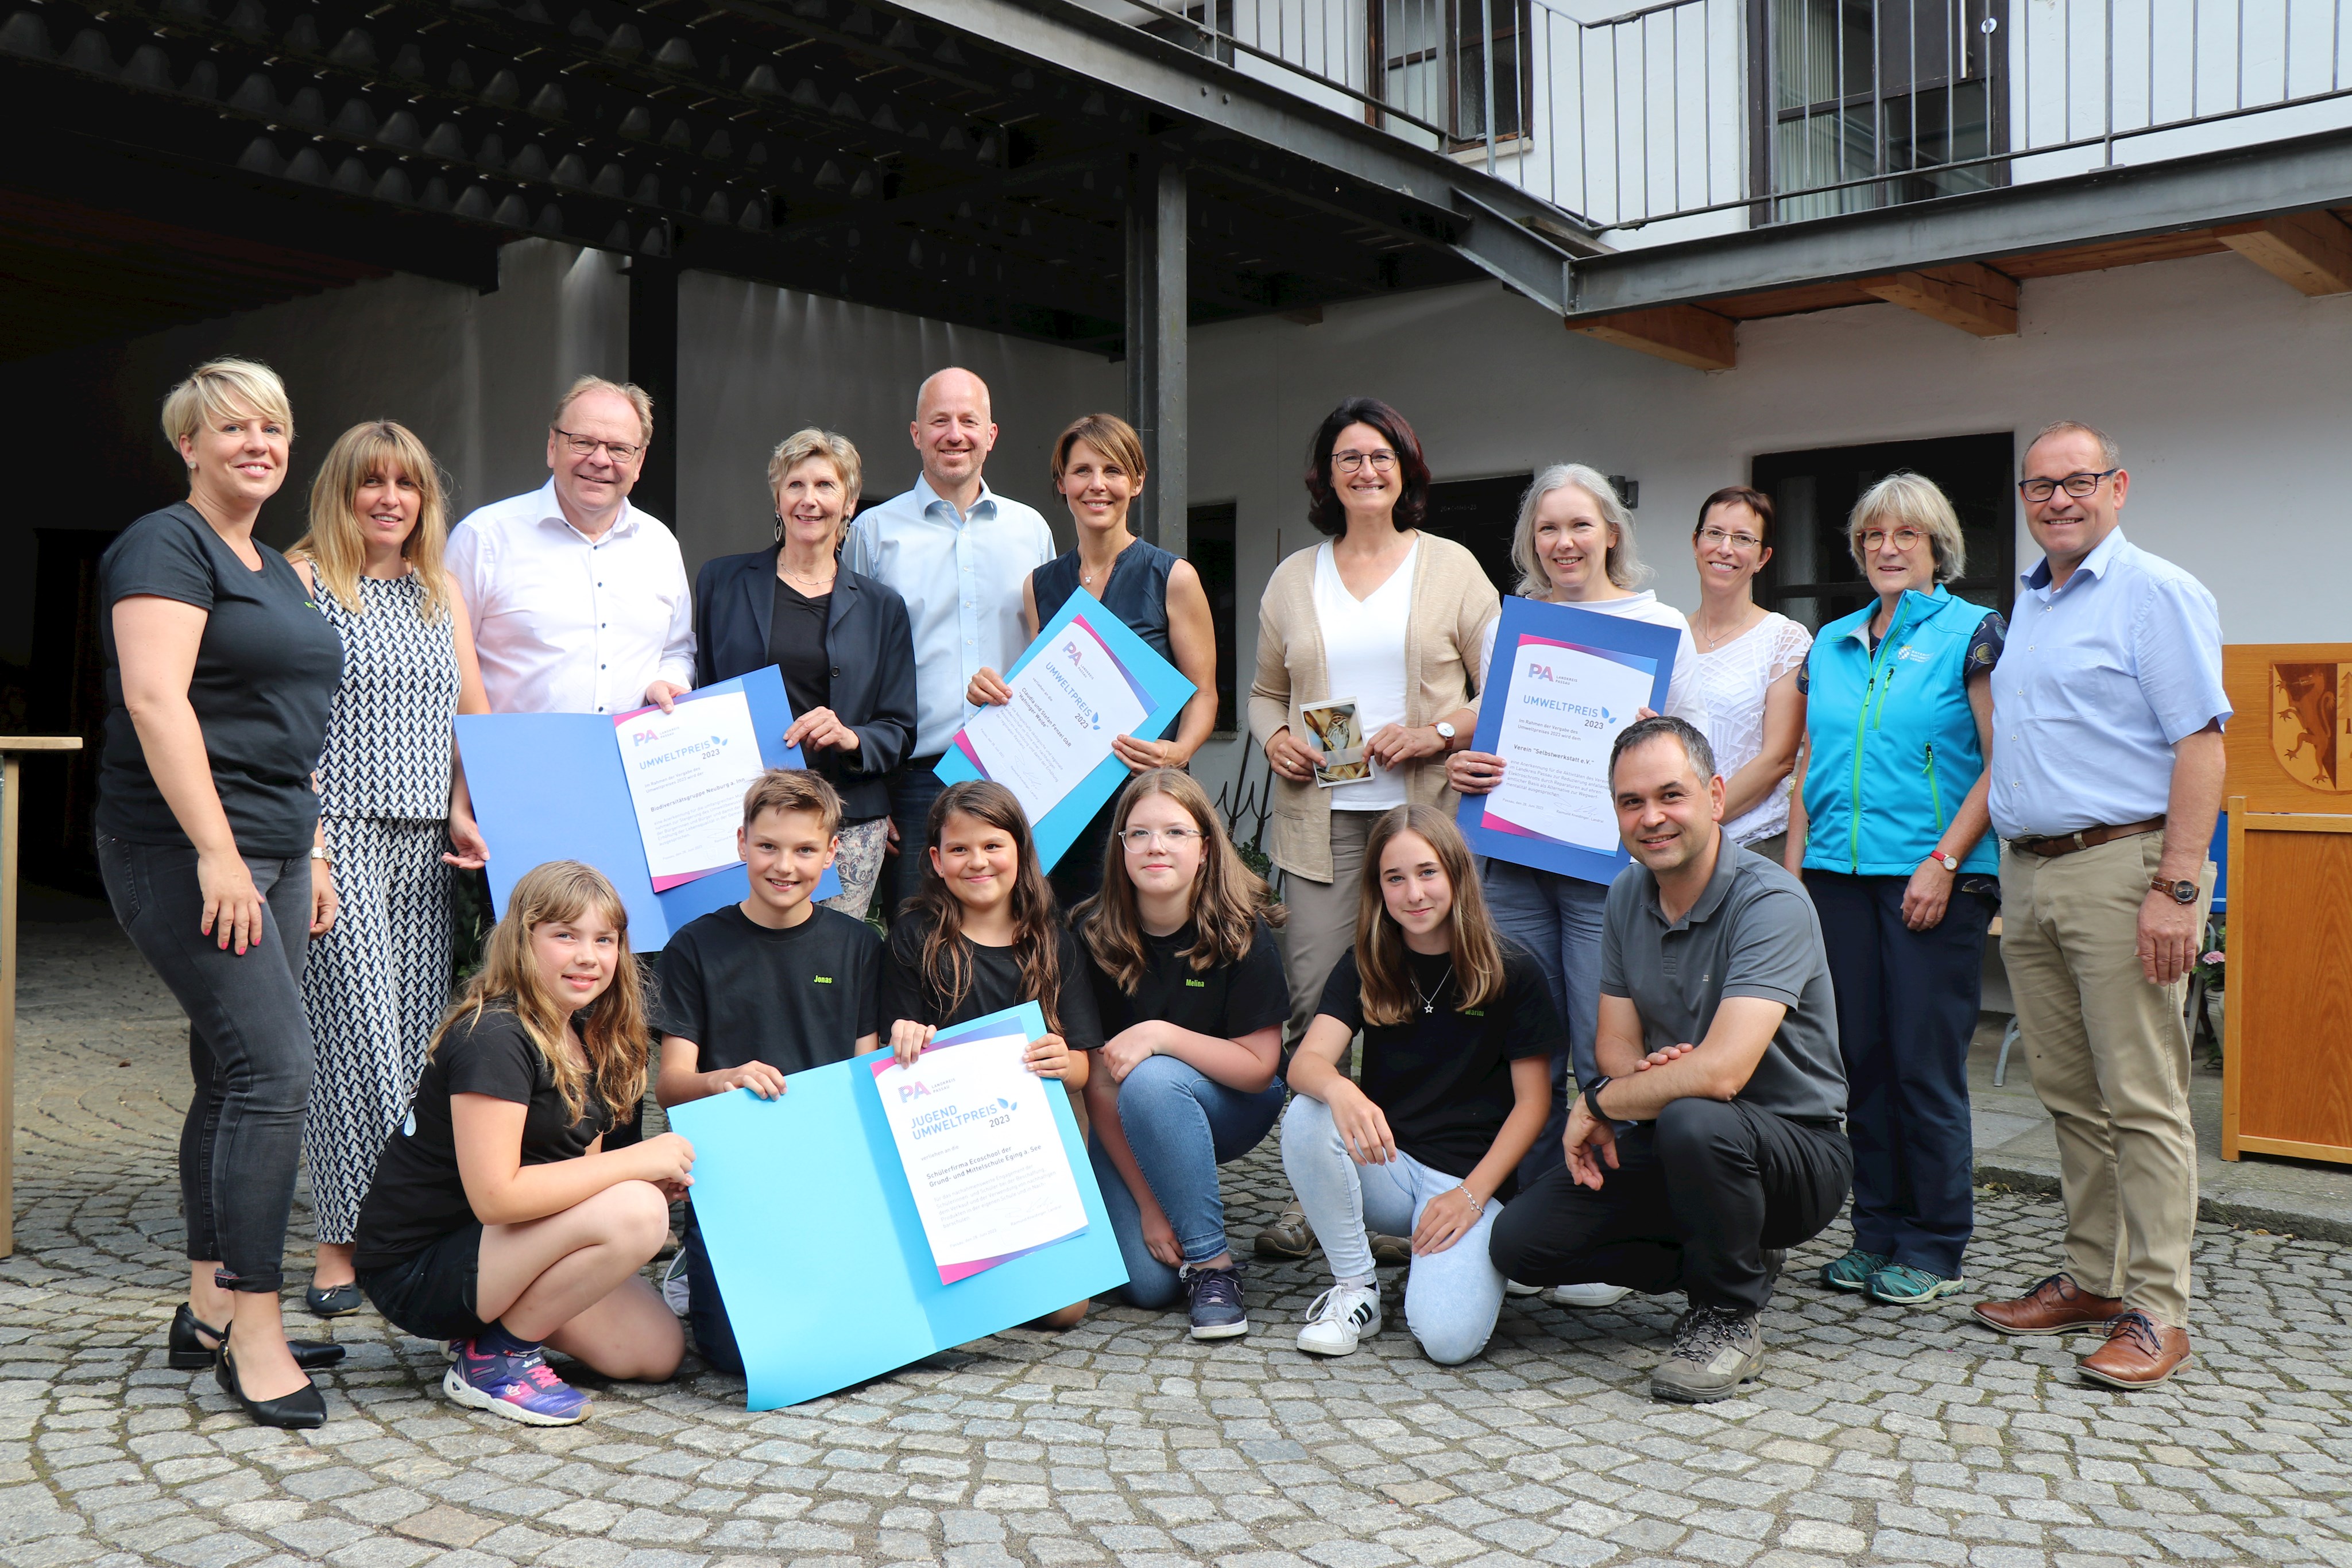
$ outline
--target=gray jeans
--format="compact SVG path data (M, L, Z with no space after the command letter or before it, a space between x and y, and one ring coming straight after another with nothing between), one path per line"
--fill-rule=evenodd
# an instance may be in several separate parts
M187 1013L194 1093L181 1137L179 1166L189 1260L219 1261L218 1283L233 1291L275 1294L281 1289L285 1236L301 1148L302 1122L314 1072L313 1047L300 993L312 896L308 857L246 862L265 903L261 940L241 956L200 932L203 902L194 848L140 845L101 836L97 844L102 880L119 923Z

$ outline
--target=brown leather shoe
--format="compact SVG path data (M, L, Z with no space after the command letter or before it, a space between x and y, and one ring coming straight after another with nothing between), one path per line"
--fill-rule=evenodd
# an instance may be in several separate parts
M2061 1272L2045 1278L2019 1298L2004 1301L1980 1301L1971 1309L1977 1320L1996 1331L2011 1336L2056 1334L2103 1325L2124 1311L2123 1301L2083 1292L2068 1273Z
M2189 1336L2184 1328L2160 1326L2144 1312L2133 1310L2121 1312L2110 1322L2106 1343L2100 1349L2080 1359L2077 1365L2084 1377L2122 1389L2139 1389L2158 1385L2191 1358Z

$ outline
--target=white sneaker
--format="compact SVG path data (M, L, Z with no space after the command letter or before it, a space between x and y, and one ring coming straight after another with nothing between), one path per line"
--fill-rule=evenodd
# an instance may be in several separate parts
M1384 1323L1377 1284L1368 1287L1336 1285L1318 1297L1308 1309L1307 1321L1297 1338L1297 1348L1308 1354L1335 1356L1349 1354L1357 1350L1362 1338L1379 1335Z
M682 1249L674 1255L663 1271L659 1290L665 1302L676 1316L686 1318L690 1309L690 1282Z
M1506 1296L1517 1298L1534 1296L1541 1292L1542 1287L1522 1283L1514 1280L1506 1280Z
M1604 1308L1614 1304L1631 1293L1631 1289L1602 1283L1580 1283L1558 1286L1549 1291L1547 1299L1554 1304L1566 1308L1587 1309Z

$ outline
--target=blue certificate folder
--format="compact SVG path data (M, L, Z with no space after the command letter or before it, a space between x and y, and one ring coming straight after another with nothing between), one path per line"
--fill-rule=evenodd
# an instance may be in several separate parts
M514 884L531 869L551 860L576 860L594 867L611 881L627 910L633 951L659 951L675 931L701 915L740 902L750 894L748 872L739 863L657 894L654 889L614 734L614 716L599 714L463 715L455 720L457 739L478 821L491 852L487 868L494 907L502 914ZM801 751L781 742L793 717L775 665L687 694L680 704L740 688L746 695L765 764L772 768L803 767ZM839 878L828 868L813 897L838 896Z
M1612 659L1653 675L1648 707L1664 712L1681 633L1676 629L1581 608L1511 596L1503 599L1493 663L1483 689L1473 749L1495 753L1512 683L1525 679L1547 645ZM1472 850L1485 856L1607 884L1631 858L1622 845L1606 854L1506 823L1486 810L1487 795L1462 796L1456 818ZM1634 714L1608 715L1609 738L1634 721Z
M1007 680L1018 674L1075 619L1081 617L1111 652L1146 704L1146 717L1130 732L1139 739L1159 739L1174 722L1198 688L1086 590L1078 588L1005 674ZM1107 736L1105 759L1049 812L1031 824L1042 869L1052 869L1094 817L1131 776L1128 766L1108 750L1110 737ZM963 745L961 730L935 768L938 777L949 784L987 776Z
M1050 1100L1086 1209L1086 1229L950 1284L941 1283L876 1087L871 1055L788 1075L785 1093L768 1102L743 1089L677 1107L668 1119L696 1147L692 1202L747 1372L747 1409L766 1410L814 1399L1122 1285L1128 1275L1066 1094ZM1034 1002L941 1032L929 1049L1018 1030L1035 1040L1046 1031Z

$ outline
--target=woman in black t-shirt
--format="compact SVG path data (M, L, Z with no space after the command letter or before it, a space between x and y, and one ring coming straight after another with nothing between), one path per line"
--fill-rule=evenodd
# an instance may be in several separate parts
M1298 1348L1316 1354L1345 1355L1382 1325L1380 1291L1366 1229L1411 1234L1414 1258L1404 1297L1407 1324L1431 1360L1449 1365L1478 1354L1493 1332L1507 1284L1488 1258L1488 1238L1519 1163L1541 1131L1550 1103L1549 1059L1566 1039L1545 978L1532 956L1496 936L1465 844L1450 815L1431 805L1402 805L1381 814L1367 838L1354 949L1336 966L1287 1075L1296 1096L1283 1120L1284 1167L1333 1270L1335 1284L1310 1307ZM1341 1063L1358 1030L1365 1036L1358 1084Z
M1280 1114L1285 1091L1276 1079L1289 996L1269 923L1284 918L1264 883L1241 862L1202 787L1179 768L1152 768L1134 777L1118 796L1108 833L1111 848L1101 892L1076 911L1106 1036L1099 1065L1087 1084L1092 1165L1129 1275L1123 1295L1139 1307L1158 1308L1186 1293L1192 1338L1215 1340L1248 1333L1238 1271L1228 1245L1216 1167L1255 1149Z
M602 874L575 862L538 865L515 885L477 973L435 1042L406 1123L385 1146L358 1221L356 1263L361 1287L387 1320L415 1336L450 1341L455 1354L442 1387L456 1403L535 1426L570 1425L587 1418L589 1401L546 1365L541 1347L549 1344L609 1377L657 1382L673 1374L684 1350L680 1325L639 1271L667 1237L668 1204L689 1185L694 1149L674 1132L608 1153L602 1146L617 1106L635 1106L645 1091L649 1030L638 972L627 947L625 908Z
M100 874L121 926L188 1014L194 1089L181 1141L180 1175L191 1289L169 1332L169 1364L180 1369L213 1365L223 1387L260 1424L314 1428L325 1421L325 1404L305 1371L341 1360L341 1346L287 1343L279 1308L284 1242L313 1070L313 1048L299 989L308 942L334 920L334 883L320 844L314 778L341 667L340 641L284 557L252 537L259 510L286 476L292 426L284 385L267 366L228 359L202 365L166 397L162 423L189 472L189 499L135 520L107 549L100 566L106 703L95 827Z
M1030 1046L1024 1060L1040 1077L1059 1078L1074 1092L1087 1082L1089 1056L1103 1041L1087 967L1040 869L1025 815L1011 790L992 781L965 781L944 789L929 809L922 882L893 928L884 964L880 1019L889 1027L891 1046L901 1065L914 1062L939 1030L1028 1002L1038 1003L1048 1032ZM1087 1303L1082 1301L1037 1321L1034 1327L1070 1327L1083 1318Z

